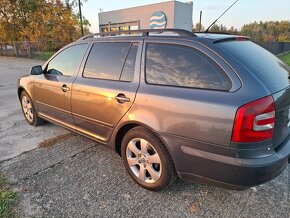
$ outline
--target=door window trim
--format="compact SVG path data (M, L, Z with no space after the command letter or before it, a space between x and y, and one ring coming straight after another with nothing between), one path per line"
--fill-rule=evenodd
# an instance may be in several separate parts
M137 57L139 51L139 47L140 41L99 41L95 42L92 42L88 53L86 56L86 60L85 60L81 74L81 78L86 79L95 80L106 81L117 82L128 83L132 83L134 80L136 67ZM95 44L97 44L98 43L129 43L130 45L130 46L127 53L123 63L119 78L118 80L110 79L99 78L85 77L84 74L85 68L91 52ZM127 58L129 54L134 43L136 43L138 47L137 49L135 65L133 75L134 73L133 79L130 81L126 81L120 80Z
M64 47L58 51L50 58L49 59L43 66L43 68L44 74L52 76L59 76L69 78L75 78L78 74L83 61L86 56L87 51L90 47L90 44L88 42L84 42L82 43L74 44L70 44ZM87 46L87 47L84 53L82 58L81 59L79 64L78 64L76 72L72 75L71 76L67 75L63 75L47 74L47 69L49 65L50 62L54 59L61 53L66 50L74 46L82 45L86 44Z
M232 89L234 85L233 82L232 78L230 77L222 65L212 58L206 53L200 49L192 46L180 43L169 42L165 42L161 41L160 42L152 41L147 41L143 43L145 47L144 50L144 80L146 85L159 86L170 87L188 89L192 89L201 90L212 91L227 92L231 92ZM231 83L231 88L228 90L214 89L204 88L194 87L178 86L172 85L160 84L148 83L147 80L146 76L147 76L146 70L147 66L146 62L147 60L147 45L149 44L165 44L175 46L181 46L189 48L193 50L196 50L204 55L209 59L215 63L220 69L224 74L224 75L228 77Z

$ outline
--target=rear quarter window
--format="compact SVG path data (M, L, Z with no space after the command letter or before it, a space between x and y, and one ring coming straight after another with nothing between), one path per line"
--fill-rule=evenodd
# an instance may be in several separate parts
M191 88L218 90L229 91L232 85L231 81L222 69L212 60L204 54L190 47L171 44L166 44L148 43L146 50L146 82L150 84L172 86Z
M228 41L224 42L216 43L216 46L223 50L226 53L248 69L257 76L259 80L261 80L272 93L280 90L290 85L288 77L289 77L290 73L289 67L285 64L279 59L275 56L266 50L254 43L250 41Z

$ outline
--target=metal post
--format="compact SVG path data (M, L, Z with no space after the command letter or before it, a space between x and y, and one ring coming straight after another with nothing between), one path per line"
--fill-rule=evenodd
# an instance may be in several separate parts
M78 0L79 12L80 20L81 32L82 36L84 36L83 23L82 17L81 4L80 0Z
M202 11L200 11L200 19L199 26L200 24L199 28L199 32L201 32L202 18Z

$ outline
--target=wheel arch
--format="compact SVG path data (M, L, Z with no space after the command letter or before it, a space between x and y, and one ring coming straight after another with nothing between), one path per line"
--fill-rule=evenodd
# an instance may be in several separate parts
M20 98L20 96L23 91L26 91L27 92L24 87L20 86L19 86L17 91L19 100Z
M114 150L121 156L121 148L122 140L126 133L132 129L139 126L142 127L143 127L153 132L162 142L165 146L171 157L170 151L166 142L165 141L158 132L156 132L153 128L146 124L141 122L135 121L131 121L129 122L123 123L115 132L113 139Z

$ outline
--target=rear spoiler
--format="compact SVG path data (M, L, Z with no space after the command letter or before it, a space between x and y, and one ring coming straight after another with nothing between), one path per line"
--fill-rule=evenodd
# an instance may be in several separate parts
M217 43L229 41L250 41L250 38L245 36L235 36L231 37L228 37L220 39L214 40L213 43Z

